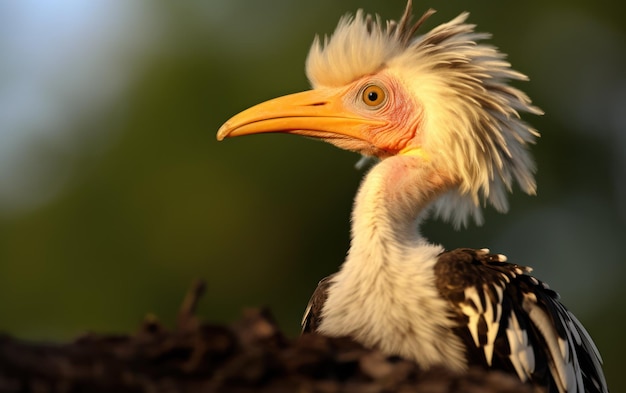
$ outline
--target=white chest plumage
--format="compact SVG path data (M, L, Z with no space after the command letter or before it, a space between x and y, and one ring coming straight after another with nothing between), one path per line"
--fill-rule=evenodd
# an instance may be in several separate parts
M333 277L327 294L328 298L322 310L322 321L318 331L323 334L334 336L350 336L367 346L381 349L384 353L397 355L414 360L424 368L437 364L445 364L458 371L465 369L466 365L465 354L461 341L451 330L454 323L450 318L448 303L439 294L435 286L433 267L437 259L437 255L443 251L439 246L424 245L418 248L407 250L400 255L386 255L389 259L360 268L351 263L349 257L340 272ZM401 266L395 261L404 261Z

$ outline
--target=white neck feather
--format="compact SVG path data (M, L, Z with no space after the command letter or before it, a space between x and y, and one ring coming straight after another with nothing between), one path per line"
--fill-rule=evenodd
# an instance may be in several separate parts
M426 368L439 363L448 363L458 370L466 368L461 342L450 331L452 324L446 312L448 305L439 295L435 285L433 266L443 248L428 243L418 232L417 224L424 209L440 193L432 190L442 189L443 182L422 158L409 156L393 156L382 161L372 169L363 182L356 198L353 214L352 244L347 258L329 290L319 332L334 336L351 336L366 346L379 348L387 354L394 354L413 359Z
M422 243L423 239L418 230L420 216L429 203L429 197L424 190L423 181L420 177L426 171L415 164L414 159L410 157L395 156L384 160L374 167L366 176L355 199L352 217L352 242L348 260L352 259L372 261L372 258L364 258L355 254L375 250L384 250L391 245L407 247L414 247Z

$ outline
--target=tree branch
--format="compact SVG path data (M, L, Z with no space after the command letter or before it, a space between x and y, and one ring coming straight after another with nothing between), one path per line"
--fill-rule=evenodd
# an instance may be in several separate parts
M65 344L30 343L4 335L0 335L0 392L74 393L125 392L321 392L497 392L506 393L539 391L506 374L473 369L462 375L455 375L443 369L419 370L414 363L369 350L346 338L330 338L315 334L306 334L294 340L289 339L280 331L268 310L246 310L240 320L231 326L201 323L194 312L206 285L198 280L192 287L182 303L175 330L168 330L153 317L147 318L136 333L128 335L101 335L89 334Z

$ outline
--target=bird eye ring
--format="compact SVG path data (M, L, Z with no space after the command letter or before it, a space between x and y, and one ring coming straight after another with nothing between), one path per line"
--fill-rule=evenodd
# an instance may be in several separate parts
M361 96L362 99L365 104L370 107L377 107L384 103L386 99L386 93L384 89L377 85L367 85L363 90Z

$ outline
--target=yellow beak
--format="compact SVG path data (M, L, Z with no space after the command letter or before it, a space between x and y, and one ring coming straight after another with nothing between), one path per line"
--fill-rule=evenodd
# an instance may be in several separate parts
M227 137L264 133L284 132L322 139L334 143L343 139L364 141L368 140L366 130L386 124L382 121L368 118L347 109L342 94L336 90L310 90L276 98L254 106L234 116L221 126L217 134L217 139L221 141Z

